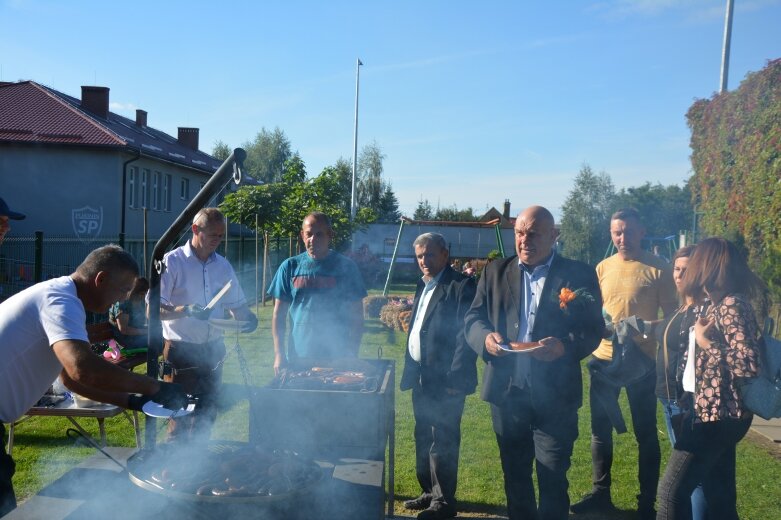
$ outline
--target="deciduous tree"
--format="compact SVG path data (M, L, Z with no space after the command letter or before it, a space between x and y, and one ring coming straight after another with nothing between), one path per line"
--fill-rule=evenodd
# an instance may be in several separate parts
M290 143L284 132L277 127L272 131L262 128L253 141L245 142L243 147L247 153L245 164L245 170L256 179L265 183L280 182L286 162L293 156Z
M220 140L215 142L211 155L217 159L221 161L225 161L230 155L233 151L227 144Z
M614 208L615 189L609 176L605 173L595 174L587 163L581 169L575 179L573 188L569 193L562 208L562 217L560 227L560 239L563 244L564 253L569 257L594 265L600 261L610 243L609 220Z
M648 182L640 186L621 189L616 196L615 207L633 207L641 213L648 237L662 237L675 236L681 231L690 227L693 213L691 201L691 194L687 183L683 188L676 185L665 186Z

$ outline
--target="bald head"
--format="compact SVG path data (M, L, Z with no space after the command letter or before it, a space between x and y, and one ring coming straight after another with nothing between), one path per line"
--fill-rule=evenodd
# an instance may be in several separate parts
M515 223L515 237L516 251L520 260L527 266L532 267L545 263L550 255L557 237L553 215L545 208L541 206L530 206L522 211L518 216Z
M518 216L518 220L529 221L535 221L544 222L554 228L554 224L555 224L553 215L545 207L539 206L530 206L522 211Z

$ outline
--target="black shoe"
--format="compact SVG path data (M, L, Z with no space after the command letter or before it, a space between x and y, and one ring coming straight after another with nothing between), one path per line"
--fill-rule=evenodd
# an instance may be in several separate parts
M422 511L417 515L417 520L443 520L455 518L457 514L456 509L451 505L439 502L434 502L429 507L429 508Z
M606 492L598 493L591 492L578 502L571 505L570 507L570 511L575 514L598 513L603 513L615 511L615 507L613 504L609 493Z
M638 502L637 515L640 520L655 520L656 516L656 511L654 508L655 500L655 496L651 495L643 495L641 494L637 496Z
M655 520L657 515L656 510L652 507L638 508L638 518L641 520Z
M423 493L418 497L414 499L404 501L403 504L406 509L417 510L423 510L429 507L431 503L432 499L432 495L427 493Z

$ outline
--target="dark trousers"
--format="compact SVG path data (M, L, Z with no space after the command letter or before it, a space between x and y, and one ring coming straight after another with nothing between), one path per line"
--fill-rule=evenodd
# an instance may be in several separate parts
M455 496L457 483L459 454L461 437L460 426L466 397L462 392L451 396L443 388L425 389L419 386L412 389L412 400L415 423L414 431L416 456L416 476L423 492L432 495L432 502L445 503L457 508Z
M173 373L164 376L165 381L179 383L187 393L197 396L199 400L195 411L190 415L177 419L170 419L168 426L169 441L184 440L207 441L218 412L217 399L222 379L222 364L226 351L222 341L203 344L197 344L164 340L164 360L172 365Z
M736 457L736 445L746 434L751 424L751 420L721 420L709 423L692 423L691 415L688 411L684 416L685 421L670 457L658 490L659 509L657 519L666 520L692 519L691 500L692 491L701 483L708 509L708 518L712 520L737 520L735 471Z
M15 472L15 464L12 458L6 452L6 438L4 425L0 421L0 442L2 442L2 448L0 448L0 518L16 508L16 500L12 482L12 478Z
M638 503L640 509L652 507L655 499L660 469L661 455L657 432L655 382L655 372L651 371L648 375L636 382L625 387L631 414L633 427L639 450L638 469L638 477L640 488ZM591 377L590 397L592 438L591 442L593 493L609 493L612 482L611 475L613 452L612 424L599 397L612 396L618 401L620 388L611 386L595 377Z
M578 435L577 418L577 407L563 403L553 407L549 402L544 406L535 406L531 398L531 392L512 387L505 401L501 406L491 405L493 422L498 444L503 472L509 520L529 519L552 520L567 519L569 504L567 472L570 466L573 446ZM539 509L536 503L531 470L535 461L539 492Z

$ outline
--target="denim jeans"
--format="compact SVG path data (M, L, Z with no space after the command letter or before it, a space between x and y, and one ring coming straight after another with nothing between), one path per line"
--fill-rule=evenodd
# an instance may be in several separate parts
M692 508L691 496L694 489L701 483L709 511L709 518L719 520L737 520L736 502L735 467L736 444L744 437L750 426L752 420L720 420L708 423L692 423L689 411L684 416L684 421L658 490L658 511L657 520L692 519Z
M655 372L651 371L647 376L625 387L630 409L635 437L638 443L638 479L640 486L638 501L639 510L653 507L658 482L661 456L656 426ZM618 399L620 388L611 386L595 377L591 377L590 400L592 437L591 441L593 494L609 493L612 484L611 473L613 457L613 426L599 397L608 394Z
M665 422L668 435L672 447L674 448L676 439L676 435L673 426L674 421L679 424L682 419L682 411L677 401L664 398L659 398L664 414ZM707 506L702 485L700 482L691 494L691 506L692 520L706 520L707 516Z

